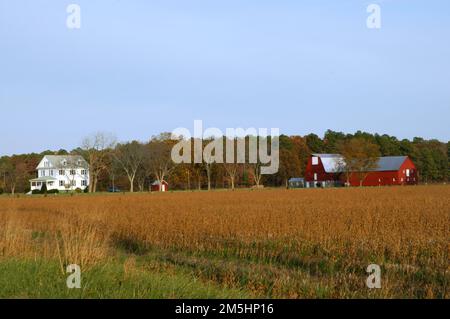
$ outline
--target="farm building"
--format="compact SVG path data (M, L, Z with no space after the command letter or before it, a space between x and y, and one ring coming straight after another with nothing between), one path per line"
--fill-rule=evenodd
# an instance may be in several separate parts
M361 186L408 185L413 185L418 183L418 177L416 168L413 162L406 156L389 156L385 157L380 157L376 167L367 172ZM342 186L346 184L345 162L342 156L338 154L312 154L308 161L305 172L306 187L317 187ZM350 186L360 186L360 177L358 173L354 172L350 172L350 176L349 180Z
M37 173L37 178L31 179L30 182L31 191L37 190L41 190L44 184L47 190L72 191L78 188L79 189L83 190L89 186L89 165L84 158L78 155L45 155L36 167Z
M304 182L304 178L297 178L293 177L295 178L290 178L288 181L288 185L290 189L295 188L303 188L305 186Z
M168 183L166 181L162 181L162 183L161 183L158 181L154 181L151 185L151 189L152 193L153 191L160 192L158 191L164 192L169 190L168 187Z

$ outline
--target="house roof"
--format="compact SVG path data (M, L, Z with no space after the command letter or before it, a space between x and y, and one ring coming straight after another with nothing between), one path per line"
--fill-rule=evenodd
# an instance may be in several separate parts
M154 186L159 185L160 185L160 182L157 180L153 182L152 185L156 185ZM163 184L167 184L167 185L169 184L165 181L163 181Z
M326 173L335 173L342 172L345 166L345 161L341 155L337 154L311 154L314 156L320 157ZM369 171L394 171L399 170L401 166L407 158L407 156L387 156L385 157L379 157L378 160L377 167Z
M38 167L41 167L41 164L44 159L47 159L50 164L51 168L58 168L63 167L63 162L66 161L67 163L66 167L74 167L89 168L89 164L87 162L82 156L78 155L45 155L44 157L39 164Z
M304 182L304 178L291 178L287 181L292 182Z

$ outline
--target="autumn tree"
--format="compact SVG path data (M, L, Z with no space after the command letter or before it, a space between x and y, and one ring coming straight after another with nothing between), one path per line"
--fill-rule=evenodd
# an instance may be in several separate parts
M28 176L28 171L26 163L24 160L23 156L14 156L12 157L6 157L2 158L0 165L0 173L2 174L3 182L6 189L8 187L13 196L16 192L17 185L20 183L24 184L29 182L27 180Z
M281 135L279 138L279 145L280 149L279 154L279 169L277 174L275 174L280 184L284 184L287 189L288 183L289 178L294 177L300 176L302 169L302 165L299 154L300 151L298 147L298 144L294 143L293 139L285 135Z
M447 169L446 180L447 182L450 177L450 141L448 142L447 143Z
M356 137L342 142L339 146L339 150L344 162L344 169L346 173L347 186L349 183L352 172L356 172L358 175L360 186L362 186L364 180L370 171L377 167L380 154L379 147L378 145L373 143L362 137Z
M1 191L6 191L7 185L7 176L9 169L8 169L10 157L4 156L0 158L0 185Z

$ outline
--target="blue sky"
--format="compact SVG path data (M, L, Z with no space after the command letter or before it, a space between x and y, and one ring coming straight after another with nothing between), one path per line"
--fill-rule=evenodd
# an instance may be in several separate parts
M294 1L288 0L88 0L57 1L53 0L0 0L0 155L62 148L71 149L79 145L83 137L97 131L114 132L119 140L147 140L151 135L181 127L193 128L193 120L202 119L205 127L217 127L223 130L228 127L275 127L285 134L306 134L312 132L322 136L326 129L348 132L359 130L389 134L403 138L424 137L449 141L450 96L450 1L393 0L389 1L327 0ZM81 30L69 30L66 26L66 6L75 2L81 6ZM382 28L378 30L366 28L367 7L371 2L381 5Z

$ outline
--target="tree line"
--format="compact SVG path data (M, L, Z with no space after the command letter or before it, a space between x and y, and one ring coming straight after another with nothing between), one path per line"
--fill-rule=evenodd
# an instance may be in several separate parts
M90 165L89 192L106 191L110 186L130 191L148 191L151 183L155 181L167 181L171 189L189 190L196 189L230 188L271 186L273 187L286 186L290 177L303 177L306 164L311 153L341 153L347 161L360 165L361 174L374 163L373 159L379 156L395 156L406 155L410 157L418 169L420 183L447 182L450 175L450 142L445 143L434 139L428 140L418 137L412 140L404 139L400 140L393 136L374 134L359 131L353 134L349 134L328 130L322 138L315 134L287 136L282 134L279 138L279 168L277 174L261 175L261 163L216 163L205 158L201 163L187 163L175 164L171 158L171 150L178 141L170 139L171 133L163 133L152 137L146 142L134 141L117 143L111 134L99 133L86 137L78 148L70 151L63 150L7 156L0 157L0 193L25 193L29 191L29 179L36 177L36 167L44 155L82 155ZM210 141L206 140L201 143L205 145Z

